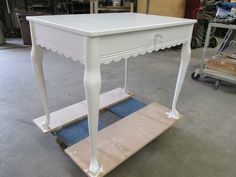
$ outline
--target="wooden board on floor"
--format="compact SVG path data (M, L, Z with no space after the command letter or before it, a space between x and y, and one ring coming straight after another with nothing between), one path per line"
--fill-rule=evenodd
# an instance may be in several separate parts
M43 133L46 133L54 131L72 123L79 120L83 118L87 115L87 103L84 99L84 101L77 103L62 109L55 111L50 114L51 118L50 123L49 125L50 129L47 129L43 128L42 124L45 119L45 115L40 117L33 120L36 125L41 129ZM100 110L102 110L107 108L117 103L125 100L131 97L134 94L130 93L128 94L124 93L122 88L116 88L116 89L106 92L100 95Z
M98 160L103 170L101 176L105 175L115 168L150 142L161 134L168 129L178 121L176 119L172 119L166 118L165 113L171 110L157 103L152 103L123 119L99 131L98 136ZM87 138L71 146L64 151L68 154L73 161L86 173L89 168L90 158L90 148L89 139Z

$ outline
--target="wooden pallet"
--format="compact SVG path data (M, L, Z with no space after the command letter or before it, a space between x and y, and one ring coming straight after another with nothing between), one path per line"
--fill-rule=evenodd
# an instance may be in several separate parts
M171 110L157 103L152 103L134 113L119 121L105 128L98 132L98 160L103 170L101 176L105 175L115 168L150 142L172 126L178 121L175 119L168 119L165 114L167 112ZM64 150L76 164L87 174L87 170L89 169L90 157L90 146L89 139L87 138L71 146Z
M84 118L87 114L87 103L84 99L84 101L77 103L62 109L56 111L51 113L50 115L51 119L49 125L50 129L45 129L42 125L43 121L46 119L45 115L35 119L33 121L42 131L44 133L52 132L72 123L76 121L78 121ZM130 93L128 94L124 93L122 88L116 88L116 89L106 92L100 95L100 111L109 107L115 104L125 100L131 97L134 94Z

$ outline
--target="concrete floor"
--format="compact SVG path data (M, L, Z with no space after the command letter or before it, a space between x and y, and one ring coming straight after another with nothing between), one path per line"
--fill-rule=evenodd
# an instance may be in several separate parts
M219 90L215 91L211 82L193 81L190 76L199 63L199 59L202 49L192 51L192 58L178 104L179 111L185 115L175 126L156 139L109 174L108 177L234 177L236 173L236 111L235 107L236 101L236 87L228 85L222 86ZM55 137L50 134L44 134L32 123L32 119L43 114L43 111L31 66L30 57L30 48L16 48L18 49L0 50L0 166L0 177L86 177L83 173L60 148L55 142ZM143 55L131 60L130 73L130 89L135 93L137 98L146 102L157 101L170 108L179 64L180 50L174 50ZM45 52L45 71L51 111L65 107L85 98L82 81L83 77L83 66L77 63L56 54ZM124 71L124 61L102 66L102 92L118 87L123 85Z

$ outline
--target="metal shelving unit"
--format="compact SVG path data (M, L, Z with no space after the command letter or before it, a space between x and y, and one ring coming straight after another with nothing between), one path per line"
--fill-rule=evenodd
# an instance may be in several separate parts
M195 80L199 80L200 78L209 77L217 79L215 86L218 87L219 83L219 81L226 81L230 83L236 84L236 76L218 71L213 70L206 68L205 61L206 63L206 55L209 44L209 40L212 28L221 28L228 29L228 32L227 32L223 41L219 49L216 54L217 55L219 55L225 48L226 44L230 38L231 34L232 34L233 30L236 30L236 25L225 24L217 23L209 23L207 33L205 42L204 46L203 55L202 55L200 67L195 70L192 74L192 79Z

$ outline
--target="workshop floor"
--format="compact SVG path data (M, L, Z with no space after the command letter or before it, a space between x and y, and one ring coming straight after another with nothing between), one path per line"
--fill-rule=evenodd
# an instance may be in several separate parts
M192 81L190 75L199 64L202 49L192 50L192 58L178 104L178 109L184 116L175 126L156 139L109 174L108 177L234 177L236 173L236 111L235 107L236 101L236 87L227 84L214 91L213 82ZM30 55L30 47L4 50L0 50L0 157L0 177L86 177L83 173L56 144L55 137L50 134L44 134L33 124L32 119L42 115L43 111L31 66ZM135 97L147 103L156 101L170 108L174 91L180 56L180 50L168 50L140 56L131 60L129 81L130 89L135 93ZM46 79L50 103L50 110L53 111L75 103L84 99L83 78L83 66L79 63L46 51L44 63ZM124 61L102 66L102 92L118 87L123 87L124 69Z

